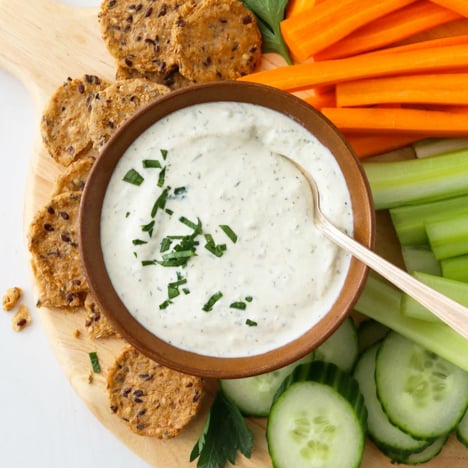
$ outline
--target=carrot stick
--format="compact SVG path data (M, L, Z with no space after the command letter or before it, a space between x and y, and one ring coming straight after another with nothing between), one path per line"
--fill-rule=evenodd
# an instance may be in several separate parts
M468 81L468 73L448 74L406 75L401 76L369 79L346 82L337 84L336 89L337 107L362 106L386 103L406 103L441 104L468 105L468 95L466 88Z
M244 76L240 80L266 84L281 89L291 91L325 85L330 85L349 80L401 74L409 74L450 70L468 69L468 48L464 45L455 45L430 49L416 50L392 54L365 54L344 59L298 64L259 72Z
M316 0L289 0L286 11L286 18L289 18L295 16L300 13L311 8L316 4Z
M468 109L462 110L456 112L401 108L322 108L321 112L328 118L340 129L344 132L363 132L396 133L400 135L418 133L427 136L459 136L468 134Z
M300 60L305 60L312 55L336 42L358 28L382 16L411 3L416 0L381 0L377 1L359 0L335 0L322 2L303 12L282 21L280 25L283 36L292 54Z
M468 17L468 2L465 0L430 0L434 3L438 4L451 10L458 13L463 16Z
M324 107L336 107L336 97L334 91L330 91L326 93L318 93L314 95L304 98L304 100L311 105L316 109L319 110Z
M431 49L431 48L448 46L453 45L468 44L468 34L460 34L460 35L438 38L411 43L399 46L390 47L368 52L366 56L370 56L372 54L381 54L396 53L405 52L413 50Z
M423 136L414 134L406 135L382 134L346 134L346 138L349 143L358 157L362 158L381 154L401 148L411 144L424 138Z
M460 18L459 14L426 0L421 0L407 6L378 19L367 25L360 28L313 57L317 60L327 60L345 57L380 48L407 38L415 34Z

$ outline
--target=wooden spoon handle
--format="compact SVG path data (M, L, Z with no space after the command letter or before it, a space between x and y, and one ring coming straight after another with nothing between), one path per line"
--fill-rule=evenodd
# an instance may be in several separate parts
M325 235L341 247L349 252L354 256L423 305L463 337L468 339L468 309L457 302L449 298L419 281L407 273L373 252L355 240L349 237L322 217L322 222L319 227Z
M0 0L0 66L21 80L30 92L36 105L41 109L55 88L63 82L68 76L77 77L87 73L96 73L95 70L106 70L106 78L112 78L113 74L112 60L107 51L100 35L96 8L80 8L63 4L53 0L24 0L20 2L8 0Z

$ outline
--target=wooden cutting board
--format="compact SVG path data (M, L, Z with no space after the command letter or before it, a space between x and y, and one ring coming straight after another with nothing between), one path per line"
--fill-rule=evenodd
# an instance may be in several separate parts
M24 0L20 2L0 0L0 66L20 79L32 95L37 112L41 113L51 94L68 76L79 77L86 73L96 74L111 81L114 77L114 64L100 37L96 8L80 8L64 5L51 0ZM208 381L211 396L206 398L203 411L184 433L172 440L162 441L135 435L109 410L105 388L106 369L111 365L116 355L125 343L118 339L90 340L84 328L84 314L41 309L37 311L51 347L65 374L78 394L101 423L116 435L120 440L151 465L161 468L178 468L189 465L189 454L200 433L216 384ZM60 170L43 149L37 129L29 170L24 217L26 230L36 211L48 201L54 181ZM265 420L253 419L248 421L255 437L255 448L251 459L238 458L238 467L271 467L264 434ZM432 468L439 467L461 468L468 466L468 451L452 436L440 456L424 466ZM394 240L390 235L389 224L384 215L379 216L379 251L397 260ZM362 468L383 468L393 466L372 444L368 442ZM97 351L103 370L102 374L96 374L92 385L88 381L90 366L88 355L89 351ZM262 67L270 67L283 62L275 56L267 56L263 62ZM464 22L457 26L445 29L441 33L460 31L468 31L468 27ZM82 332L79 338L72 336L76 328Z

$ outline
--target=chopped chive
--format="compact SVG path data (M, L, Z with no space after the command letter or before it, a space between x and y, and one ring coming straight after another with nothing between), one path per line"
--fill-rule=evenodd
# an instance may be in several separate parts
M160 152L164 160L166 160L168 154L168 150L164 149L160 149Z
M238 301L230 304L230 308L238 309L241 310L245 310L246 308L246 303L242 301Z
M191 228L195 230L197 229L198 225L194 223L194 222L183 216L182 215L179 219L180 222Z
M139 239L133 239L132 241L133 245L140 245L147 244L147 241L146 241Z
M174 213L174 211L170 209L165 209L165 211L168 215L172 216Z
M158 187L162 187L164 184L165 179L166 167L163 167L160 172L158 177L158 181L157 183Z
M156 215L159 208L164 209L166 204L167 197L170 189L170 187L166 187L161 193L158 197L153 205L151 212L151 216L153 219Z
M190 290L187 288L182 288L182 291L185 292L183 293L187 295L190 294Z
M167 308L167 307L173 302L168 299L166 300L159 305L159 309L162 310Z
M211 296L203 307L202 306L203 311L207 312L211 311L215 303L220 300L223 296L222 292L218 291Z
M170 238L166 237L162 239L161 243L160 252L162 253L168 251L172 243L172 241Z
M249 326L257 326L257 322L253 321L249 319L246 319L245 324Z
M142 161L143 168L161 168L161 163L157 160L150 159L146 159Z
M137 252L134 251L133 254L136 259L138 255L137 256Z
M100 373L101 371L101 369L97 353L95 352L89 352L89 357L91 362L92 368L94 373Z
M252 302L253 298L252 296L246 296L245 299L245 301L250 302L248 303Z
M238 238L237 234L227 225L220 225L219 227L221 228L233 243L236 243Z
M171 299L175 298L175 297L179 296L180 293L178 287L174 286L168 285L168 298Z
M142 266L156 265L158 263L157 260L144 260L141 262Z
M170 252L167 254L163 255L163 261L166 261L174 259L187 258L191 257L196 256L196 254L194 250L183 250L181 251L176 251Z
M227 249L226 244L215 244L213 237L209 234L205 234L206 243L205 246L206 249L218 257L221 257L226 249Z
M185 193L186 193L187 190L185 186L180 186L182 187L178 187L174 189L174 195L179 195Z
M148 232L150 238L151 237L152 237L155 221L153 219L151 222L145 225L142 225L141 228L143 232Z
M128 218L130 216L130 212L126 212L125 217L126 218Z
M136 170L132 168L124 175L123 180L126 182L139 186L144 180L144 179Z

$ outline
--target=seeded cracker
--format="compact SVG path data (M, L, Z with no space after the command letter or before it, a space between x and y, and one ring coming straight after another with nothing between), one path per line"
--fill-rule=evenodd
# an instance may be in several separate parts
M171 71L177 64L171 47L171 30L178 17L178 10L180 6L190 0L104 0L101 5L99 15L102 36L110 53L116 60L118 65L129 68L133 68L141 72L151 72L166 73Z
M87 290L87 283L82 270L78 246L78 213L81 196L81 192L67 192L56 196L43 208L36 215L30 227L29 234L29 247L32 257L32 265L40 291L39 295L38 306L55 307L77 307L83 305L84 294Z
M184 374L165 367L149 359L131 347L127 347L117 359L108 374L107 383L111 411L127 422L132 430L138 434L145 436L151 436L163 439L169 439L179 434L199 411L203 393L203 382L201 378Z
M84 306L87 314L85 325L90 337L95 339L104 338L115 336L118 336L105 316L99 309L92 294L88 293L86 297Z
M5 311L9 311L13 309L16 305L22 294L22 289L18 287L12 287L7 290L2 299L2 304L4 312Z
M91 156L94 150L90 151L87 156L84 156L74 162L57 178L54 190L53 195L57 195L61 193L79 191L83 191L90 170L95 161L95 157Z
M213 80L234 79L252 72L261 56L261 36L254 15L237 0L202 0L193 8L184 6L181 12L182 18L176 25L173 31L172 39L180 68L180 73L187 78L196 82L204 82Z
M163 85L140 79L132 79L115 83L99 94L94 101L92 107L89 124L89 134L94 143L94 146L99 149L106 143L112 134L120 125L137 111L141 107L153 100L169 92L169 88Z
M179 73L177 66L172 71L164 73L154 72L148 72L142 73L133 68L123 67L119 66L116 71L115 79L119 81L138 78L143 79L164 85L168 87L172 90L178 89L192 85L193 81L189 80Z
M56 162L66 167L92 147L92 143L88 133L88 122L91 102L98 93L108 86L108 83L93 75L84 75L83 79L67 79L64 84L57 89L51 98L43 114L41 122L41 133L45 147Z

